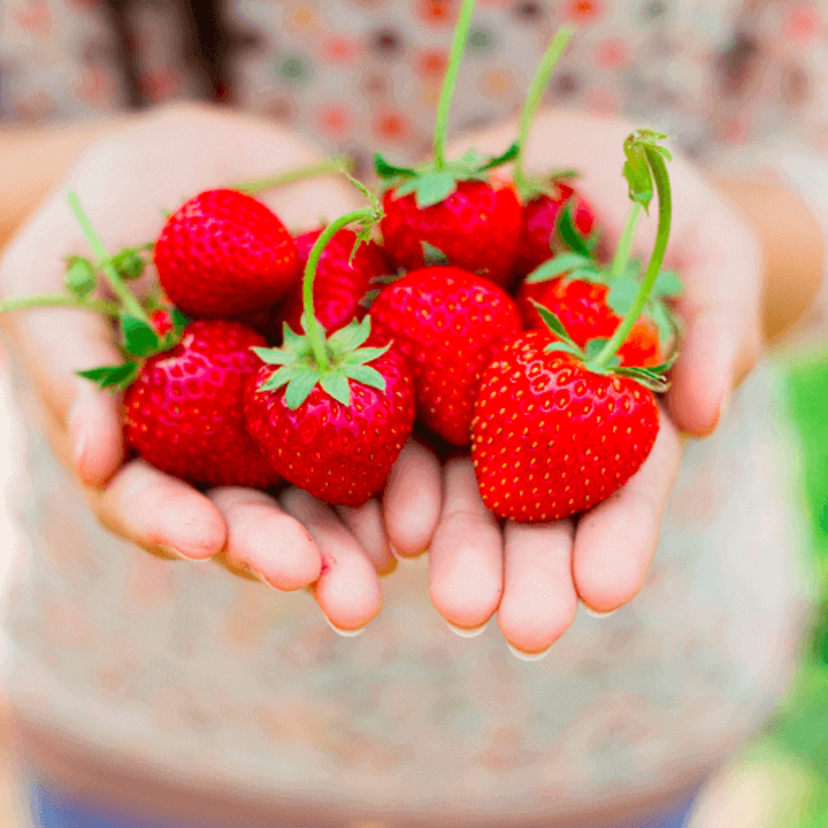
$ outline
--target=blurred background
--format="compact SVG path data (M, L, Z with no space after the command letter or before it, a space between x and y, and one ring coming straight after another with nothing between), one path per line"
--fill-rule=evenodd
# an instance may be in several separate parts
M398 30L377 24L362 42L343 34L319 39L320 55L306 52L319 4L247 2L244 28L234 28L221 18L229 3L100 2L121 37L114 52L85 21L85 10L99 5L93 0L71 2L55 17L56 3L0 1L0 112L11 124L32 126L54 120L103 116L125 103L132 109L181 98L223 101L255 110L355 156L363 172L369 160L365 146L377 147L393 160L422 153L429 147L431 119L451 35L446 1L417 2L415 14L431 27L427 43L405 44ZM828 348L810 342L777 355L787 378L778 399L798 434L805 484L800 496L811 527L810 553L821 599L802 645L798 673L781 711L708 787L691 824L729 828L827 828L828 818ZM522 2L510 4L529 34L517 30L512 43L497 42L507 35L488 23L486 8L470 39L469 59L491 61L456 113L457 129L476 128L513 113L516 88L525 88L526 76L505 56L523 48L523 38L531 37L536 52L547 39L547 29L537 26L545 4ZM623 89L616 80L631 58L623 42L596 43L602 87L587 102L591 108L611 113L627 93L638 94L641 105L665 102L676 114L676 132L683 128L679 86L656 65L660 86L629 71ZM9 511L11 476L20 447L0 352L0 607L8 605L10 575L24 559ZM0 826L26 826L18 805L14 760L0 692ZM735 110L703 125L712 133L695 135L696 147L744 134L752 125ZM548 99L563 102L579 94L584 81L571 66L563 66ZM410 57L411 72L394 71L398 101L414 95L421 106L403 111L393 104L385 61ZM191 42L183 44L188 60L177 64L169 56L182 46L169 36L184 9L193 15L186 28ZM372 102L370 120L339 100L336 89L343 84ZM748 38L729 49L737 82L741 64L750 62L755 46ZM602 11L599 3L570 3L576 23L586 25ZM799 27L788 32L801 36L813 4L797 2ZM640 4L642 17L657 19L666 4ZM230 54L244 84L228 85ZM785 88L793 100L806 93L793 77ZM19 193L21 201L34 204L42 194L36 189ZM275 54L269 63L252 59L254 47ZM146 61L139 67L130 44L139 42ZM677 73L686 55L666 53ZM0 633L0 683L7 645ZM4 37L3 23L14 22L15 38ZM119 65L121 89L109 70L113 61ZM276 14L277 26L265 27L265 15ZM363 11L382 3L363 0ZM351 64L363 56L359 74ZM778 116L768 105L765 120ZM0 245L6 224L0 215ZM297 95L304 95L305 107L297 106ZM347 33L348 18L338 21Z

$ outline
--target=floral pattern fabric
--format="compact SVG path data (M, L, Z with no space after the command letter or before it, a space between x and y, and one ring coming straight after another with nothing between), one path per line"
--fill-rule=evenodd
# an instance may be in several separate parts
M384 580L385 609L359 639L340 639L328 627L308 594L281 595L215 567L163 563L109 534L98 524L39 432L28 429L19 510L31 553L12 598L9 624L19 664L9 683L18 710L127 765L128 761L233 787L263 801L277 795L358 810L363 803L428 819L461 801L474 801L480 825L578 812L614 795L665 790L687 773L713 764L770 715L790 678L810 596L796 510L796 451L777 408L779 376L764 364L737 394L722 427L710 441L689 444L667 514L659 551L641 595L614 616L598 620L582 613L544 661L526 664L511 657L495 624L472 642L455 637L430 604L424 559ZM816 153L828 151L828 4L770 0L632 0L620 4L594 0L480 0L449 128L455 134L515 114L537 61L556 26L569 21L580 29L548 92L549 102L641 118L675 136L692 156L708 164L783 137ZM230 8L234 47L225 100L296 128L330 150L352 152L367 170L370 147L401 163L429 151L430 132L458 3L447 0L239 0ZM88 0L3 0L0 37L0 115L4 122L32 124L107 114L131 101L105 3ZM177 36L176 4L138 0L131 7L135 89L150 103L203 94ZM22 375L14 382L25 413L32 393Z

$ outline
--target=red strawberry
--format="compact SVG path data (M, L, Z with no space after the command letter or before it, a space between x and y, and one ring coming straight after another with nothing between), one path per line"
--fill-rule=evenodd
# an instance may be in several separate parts
M559 520L591 507L610 496L638 470L653 447L659 427L658 411L652 393L633 380L609 374L592 373L573 355L560 351L548 351L549 335L539 331L529 331L506 347L484 373L476 405L472 431L472 456L482 499L497 516L530 522Z
M418 414L424 423L447 441L462 446L469 444L473 406L481 373L504 344L517 336L521 331L518 313L512 300L503 290L485 279L454 267L431 267L414 271L383 290L372 307L370 314L376 331L392 337L396 345L408 359L415 381Z
M561 245L556 239L557 223L562 209L569 203L572 207L572 215L574 227L581 236L590 236L595 226L595 219L592 209L588 203L576 195L572 187L562 181L553 181L551 192L539 194L523 205L521 239L516 266L517 273L521 276L526 275L552 256Z
M273 364L263 364L247 384L244 404L246 427L268 458L274 469L287 480L328 503L356 507L363 504L383 487L393 464L411 433L415 415L413 383L406 361L396 351L379 348L353 350L340 378L345 388L344 399L334 398L337 388L316 371L316 379L305 397L299 401L304 390L293 400L290 379L279 385L274 365L285 364L285 351L257 351L264 359L273 360ZM371 329L366 319L365 324L344 329L327 341L340 342L350 335L352 347L362 343L352 333L361 328L365 334ZM301 362L302 343L307 338L289 336L285 347L295 347ZM290 365L291 379L296 377L296 366ZM371 342L381 342L373 336ZM362 376L363 382L353 377Z
M277 216L253 197L233 190L219 189L204 192L189 200L168 219L155 246L154 257L160 283L171 302L188 315L198 317L226 317L251 311L273 303L299 278L299 259L295 243Z
M338 330L354 320L361 320L368 311L364 302L366 295L377 286L372 280L386 275L392 270L382 248L372 240L361 244L351 263L350 258L358 235L350 229L343 229L338 231L324 249L317 267L314 284L314 308L317 319L328 332ZM283 312L284 321L295 331L301 331L301 317L303 312L301 283L297 283L289 292L284 301ZM319 229L302 234L295 239L300 261L300 269L304 270L312 247L323 231Z
M560 277L546 281L522 284L518 292L517 303L525 328L547 330L532 300L546 307L558 317L575 343L583 348L590 339L604 338L608 339L620 324L621 318L611 310L607 302L609 288L607 284ZM656 366L663 362L658 326L643 315L638 320L618 352L622 364L633 366Z
M414 193L398 197L396 188L387 191L383 200L384 216L380 225L386 249L397 265L407 270L423 267L427 262L426 255L429 245L444 255L452 266L482 275L498 285L506 286L511 280L521 232L521 208L514 188L509 184L476 180L460 180L451 194L438 203L421 208Z
M124 396L124 425L126 440L145 460L165 472L195 484L210 486L228 485L270 488L280 480L244 429L242 398L243 386L261 363L250 348L265 345L265 339L239 323L216 320L193 322L186 326L178 343L170 350L155 354L146 359Z

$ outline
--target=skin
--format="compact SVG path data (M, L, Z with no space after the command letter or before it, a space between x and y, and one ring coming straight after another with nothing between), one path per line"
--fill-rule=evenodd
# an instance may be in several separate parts
M757 215L756 193L725 182L713 186L679 156L670 167L675 202L673 231L667 264L680 269L688 286L679 310L688 322L682 357L664 406L659 438L648 460L624 488L578 520L548 525L501 525L481 504L469 458L456 456L442 467L428 447L410 441L394 468L382 498L356 510L332 509L299 490L289 489L278 498L239 489L217 489L205 495L135 459L124 465L117 399L74 376L76 370L112 363L116 353L106 321L79 310L39 310L0 317L41 394L47 429L59 456L75 471L101 523L152 553L196 561L215 559L243 577L256 577L278 590L310 589L332 626L350 634L363 629L382 609L380 576L393 570L396 560L429 551L429 590L435 606L450 625L470 632L480 628L494 617L515 654L543 655L571 624L580 604L596 612L609 613L633 599L643 585L656 548L664 506L679 468L683 435L702 437L714 430L732 390L755 363L762 346L762 329L781 335L780 316L789 327L807 307L818 285L823 253L818 229L804 204L775 187L763 191L764 214ZM87 249L65 203L65 190L74 187L110 250L156 237L163 221L159 208L171 209L198 190L257 177L315 159L314 152L293 137L256 119L179 106L104 131L9 245L0 269L0 285L7 296L60 290L62 256ZM527 149L528 170L575 167L584 172L578 188L594 206L610 246L618 240L629 206L621 175L623 138L636 126L619 120L548 112L538 118ZM322 179L280 189L264 199L296 230L318 224L320 203L331 218L362 204L360 196L342 183ZM512 141L517 128L511 123L450 147L450 157L473 145L482 152L499 152ZM651 250L655 220L642 222L635 249ZM783 251L793 243L801 253L794 282ZM777 209L785 209L791 236L782 239L774 230ZM788 303L769 314L762 296Z

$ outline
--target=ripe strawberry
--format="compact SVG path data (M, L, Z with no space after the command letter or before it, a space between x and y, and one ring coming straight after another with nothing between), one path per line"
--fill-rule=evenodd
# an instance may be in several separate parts
M155 246L154 257L160 283L171 302L187 314L196 317L226 317L252 311L275 302L299 277L299 260L295 243L277 216L253 197L231 190L219 189L204 192L189 200L168 219Z
M472 456L482 499L497 516L528 522L559 520L596 505L624 484L640 467L653 447L659 426L658 411L652 393L633 380L611 374L594 374L572 354L561 351L548 351L549 337L541 331L529 331L506 347L484 373L476 403L472 431Z
M280 480L244 429L242 398L244 385L260 364L250 347L266 345L265 339L237 322L205 320L193 322L185 327L177 344L169 350L149 356L137 371L124 396L124 431L128 445L156 468L197 485L214 486L228 485L270 488Z
M521 208L514 188L509 184L476 180L460 180L453 191L444 200L425 207L419 206L415 194L400 195L397 188L387 190L383 200L385 215L380 224L386 250L400 268L410 270L434 263L428 260L429 245L444 256L452 266L484 276L496 284L505 286L511 281L521 233Z
M552 181L547 190L536 195L523 205L521 239L516 265L516 274L523 276L529 273L562 248L562 242L557 236L557 225L563 208L569 203L572 214L572 220L575 230L583 237L589 236L595 228L595 218L591 207L586 201L578 197L572 187L561 181Z
M334 332L354 320L361 320L367 312L365 298L377 285L372 281L389 274L391 267L382 248L372 240L360 245L351 263L350 258L358 235L350 229L340 229L323 250L317 269L314 284L314 311L321 325L329 332ZM284 300L282 316L293 331L300 331L303 308L301 283L297 283L288 293ZM322 228L302 234L295 239L300 261L300 270L304 270L312 247L321 234Z
M521 284L516 300L525 328L547 330L532 300L544 306L557 316L574 342L584 348L590 339L609 338L621 322L621 317L612 311L607 302L609 288L608 284L571 279L564 276L546 281ZM639 366L657 366L664 360L657 325L643 315L637 321L618 353L622 365Z
M245 425L273 467L283 478L330 504L359 507L383 487L390 471L411 432L415 415L413 382L405 359L394 350L381 347L359 348L371 333L368 319L341 330L327 340L333 352L341 353L341 363L322 375L307 362L308 339L287 332L284 350L256 350L265 362L248 382L244 396ZM301 388L304 379L297 377L303 363L311 379ZM285 358L291 349L297 360L292 364ZM347 342L351 349L346 357L340 346ZM379 343L383 340L371 337L370 343ZM274 374L274 364L284 366Z
M473 405L482 372L506 342L518 336L521 330L518 313L512 300L503 290L485 279L454 267L431 267L414 271L384 289L374 303L370 313L376 331L392 338L411 365L415 383L418 413L423 423L449 442L462 446L469 444Z

